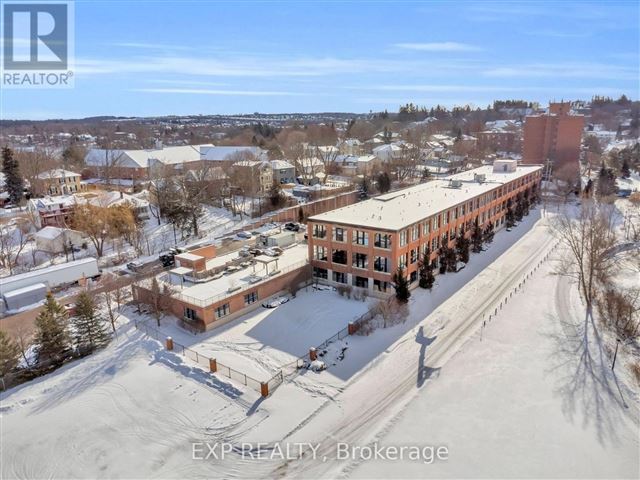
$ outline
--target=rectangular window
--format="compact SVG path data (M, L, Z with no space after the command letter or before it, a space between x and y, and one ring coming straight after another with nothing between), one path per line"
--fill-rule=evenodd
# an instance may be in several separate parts
M368 244L368 233L363 231L356 230L354 233L353 243L360 245L367 246Z
M376 233L374 237L374 246L378 248L382 248L387 249L391 247L391 235L388 234Z
M415 224L417 225L412 226L412 229L411 240L414 241L418 240L419 236L419 229L420 231L419 225Z
M405 230L401 230L399 236L399 243L401 247L406 245L407 243L407 231Z
M197 320L197 316L196 311L188 307L185 307L184 310L184 318L192 321L196 321Z
M216 317L218 318L222 318L226 316L230 313L230 308L228 303L225 304L220 306L216 308Z
M347 254L346 250L341 250L333 249L332 254L332 261L333 263L346 265L347 263Z
M410 252L410 263L413 264L417 262L418 258L418 251L420 251L416 248L417 249L412 249Z
M414 271L410 273L409 280L410 283L413 283L417 280L418 276L418 272L416 271Z
M353 267L358 268L366 269L368 266L368 262L367 255L363 253L356 253L352 254L352 263Z
M388 282L375 279L374 280L374 289L381 292L386 292L388 288Z
M384 272L388 273L389 271L389 264L388 259L389 258L385 257L376 256L374 260L374 270L380 272Z
M406 268L407 264L408 256L408 254L404 254L399 257L398 258L398 266L401 268Z
M333 240L339 242L344 242L345 240L345 230L342 228L338 227L334 227L333 230Z
M428 221L423 222L423 236L428 236L428 235L430 231L430 220L426 220Z
M328 279L328 273L327 269L315 267L313 269L313 276L319 278L324 279Z
M325 238L326 236L326 229L325 225L319 224L315 224L313 227L313 237L318 238Z
M258 295L255 291L248 294L244 295L244 301L245 305L249 305L256 302L258 299Z
M346 277L347 279L346 273L334 271L333 274L333 281L339 283L347 283Z
M314 246L314 260L325 261L327 261L327 250L324 246Z
M368 288L369 284L369 280L367 277L355 276L354 277L354 281L353 279L354 286L362 288Z

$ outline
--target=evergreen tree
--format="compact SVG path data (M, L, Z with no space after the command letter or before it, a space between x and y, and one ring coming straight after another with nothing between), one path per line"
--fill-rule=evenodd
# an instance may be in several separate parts
M624 178L630 178L631 172L628 158L624 158L621 168L621 177Z
M286 199L285 198L280 185L277 181L274 181L269 191L268 195L271 206L277 208L283 205Z
M74 328L74 336L77 348L81 355L87 354L108 343L110 337L106 329L106 325L98 313L96 307L94 300L88 292L83 292L77 297L76 304L76 311L72 320L72 324Z
M456 247L457 259L465 264L469 262L470 241L466 238L464 234L460 234L456 239Z
M471 236L471 240L472 250L474 253L478 253L482 251L483 243L483 239L482 230L479 224L478 218L476 218L474 224Z
M419 286L422 288L428 289L430 290L433 286L435 279L433 272L433 266L431 260L430 261L431 252L428 247L419 261Z
M378 191L381 193L385 193L389 191L391 187L391 180L387 172L382 172L376 177Z
M457 265L458 257L455 250L452 248L446 247L445 256L446 268L448 272L457 272Z
M19 165L13 154L13 151L7 147L3 147L2 152L2 168L5 178L5 187L9 195L9 199L10 203L17 204L22 200L24 192L24 182L19 170Z
M519 222L522 220L524 213L524 207L522 197L519 193L516 198L516 203L514 211L514 216L516 221Z
M483 242L487 244L491 244L493 240L494 236L494 226L492 222L489 222L483 233Z
M512 201L510 198L507 202L507 210L505 215L506 227L509 228L513 228L515 225L515 217L514 212L512 208Z
M404 271L402 267L398 267L397 271L394 274L392 279L393 281L397 300L404 303L408 302L411 295L409 288L409 283L407 279L404 274Z
M447 252L448 248L446 246L442 246L439 251L439 273L441 274L445 274L447 270Z
M0 330L0 377L4 377L14 369L18 365L20 350L18 346L4 331Z
M64 358L70 347L70 340L68 330L68 322L67 313L64 309L55 299L51 293L48 293L46 299L44 307L36 319L36 328L35 341L37 348L38 364L49 359L54 365L61 362Z

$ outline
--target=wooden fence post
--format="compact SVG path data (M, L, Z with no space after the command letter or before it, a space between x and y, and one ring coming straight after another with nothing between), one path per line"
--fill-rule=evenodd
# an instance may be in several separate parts
M214 358L210 358L209 360L209 364L210 372L214 373L215 372L217 371L217 360Z
M317 358L317 353L315 348L310 348L309 353L309 357L311 361L315 361Z
M166 337L166 349L170 351L173 350L174 346L173 340L172 337Z
M261 396L263 397L267 397L269 394L269 390L268 383L264 382L261 382Z

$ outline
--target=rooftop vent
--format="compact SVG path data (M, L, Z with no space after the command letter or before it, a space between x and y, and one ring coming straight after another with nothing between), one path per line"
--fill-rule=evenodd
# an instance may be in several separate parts
M449 181L449 188L461 188L462 184L462 180L452 179Z
M476 174L478 173L474 174L474 181L478 182L479 183L484 183L486 180L486 175L484 174Z

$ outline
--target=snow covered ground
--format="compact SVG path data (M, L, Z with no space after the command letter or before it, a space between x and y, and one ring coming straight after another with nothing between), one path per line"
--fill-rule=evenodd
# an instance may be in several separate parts
M488 477L624 477L638 473L637 395L608 374L608 360L591 347L580 352L579 332L585 321L576 289L564 278L547 275L552 263L540 261L557 248L540 211L535 209L516 229L497 233L493 244L460 272L439 277L434 291L414 290L405 322L366 336L353 336L329 346L329 370L320 373L306 372L281 385L272 396L263 400L252 390L206 373L180 355L163 350L162 345L126 325L106 351L70 364L43 378L5 392L0 396L3 431L2 477L55 477L262 478L285 477L322 478L338 476L360 478ZM366 303L341 298L334 292L300 291L296 299L273 310L258 310L202 337L171 331L178 342L198 342L196 349L212 349L223 363L224 355L236 354L229 362L255 361L255 368L267 372L280 362L302 354L366 309ZM236 454L221 461L192 461L192 441L265 442L321 442L316 460L308 454L298 461L257 460ZM416 462L352 461L335 459L337 441L363 446L376 440L385 445L447 445L450 460L429 465ZM484 328L482 314L491 312L527 277L525 282Z
M268 379L284 365L292 362L339 331L347 327L348 323L365 313L371 305L371 301L366 302L349 300L340 296L335 291L317 290L310 286L299 291L296 297L276 308L259 308L223 326L202 334L194 335L176 326L173 319L167 318L162 321L161 331L169 335L177 342L205 355L215 358L223 364L259 379ZM333 368L321 375L322 379L333 375Z

